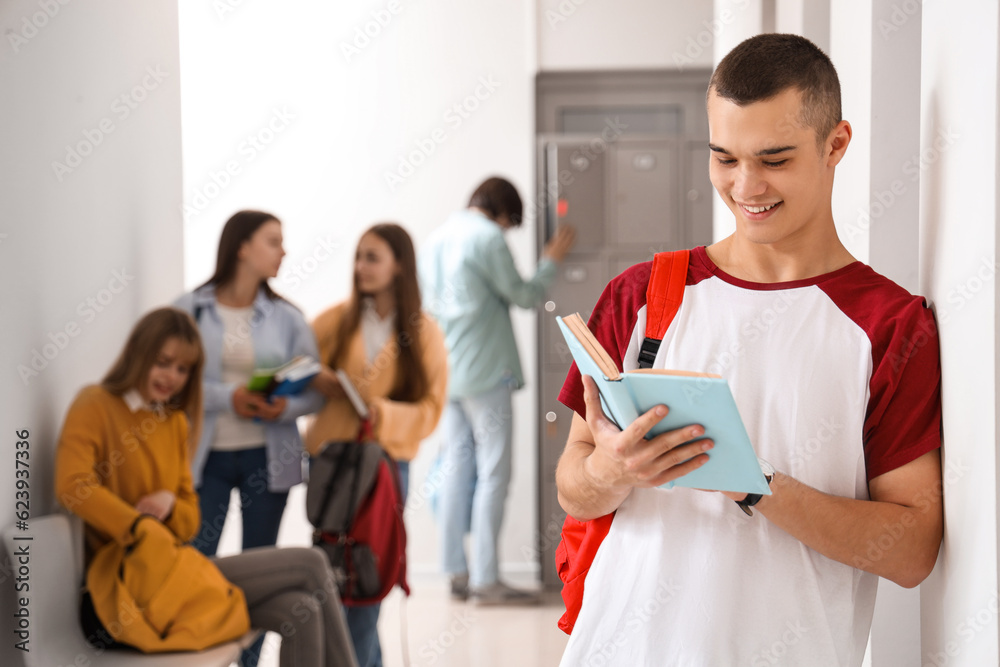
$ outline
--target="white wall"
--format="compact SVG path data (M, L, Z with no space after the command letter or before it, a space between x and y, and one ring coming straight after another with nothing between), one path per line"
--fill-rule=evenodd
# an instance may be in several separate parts
M998 6L991 0L967 0L960 8L942 3L924 3L921 126L921 287L936 304L942 346L946 533L937 569L923 587L923 664L938 667L975 667L1000 663L997 609L997 462L996 449L997 293L995 287L998 211L998 112L1000 108L998 77Z
M37 517L54 509L52 466L56 438L68 404L81 386L99 381L115 357L138 315L170 298L181 286L182 243L179 211L181 182L179 71L176 4L163 0L138 3L116 0L70 3L9 0L0 5L0 89L4 90L0 128L0 299L3 315L0 388L0 453L0 526L15 521L15 431L26 430L30 433L30 514ZM13 648L13 591L5 557L0 579L0 665L19 665L21 653ZM46 582L28 580L34 591Z
M711 1L687 2L680 0L623 0L616 2L597 0L537 0L537 8L539 69L546 71L593 69L703 68L712 66L713 43L728 29L728 21L714 21Z

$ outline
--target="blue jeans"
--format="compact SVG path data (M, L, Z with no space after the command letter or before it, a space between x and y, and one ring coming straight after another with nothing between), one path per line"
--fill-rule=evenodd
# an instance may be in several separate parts
M383 667L380 643L377 631L377 623L380 611L380 602L370 605L343 607L349 631L358 661L359 667ZM409 461L396 461L399 473L402 499L404 504L408 493Z
M257 547L275 545L288 492L272 492L267 489L267 461L265 447L233 451L210 451L202 474L202 483L198 490L202 524L198 534L192 543L201 552L209 556L215 556L229 507L231 491L235 487L240 493L243 532L242 551ZM256 667L264 639L263 633L240 657L240 667Z
M473 397L449 400L443 415L443 437L441 469L443 476L439 502L440 542L444 572L454 575L469 572L469 584L471 588L485 587L498 582L498 540L511 473L512 426L511 385L505 381L493 389ZM471 533L472 568L468 566L463 540L467 525Z

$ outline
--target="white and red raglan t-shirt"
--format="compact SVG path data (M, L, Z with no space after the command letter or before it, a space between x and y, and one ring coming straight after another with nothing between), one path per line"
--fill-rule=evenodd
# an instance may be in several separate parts
M826 493L868 500L868 481L940 447L939 349L935 323L924 302L859 262L808 280L769 284L745 282L720 271L701 246L692 251L683 302L661 343L653 367L718 373L728 380L756 452L781 472ZM670 489L635 489L620 507L587 576L582 607L561 664L567 667L658 665L676 667L861 666L875 602L877 576L820 555L757 514L751 519L724 495L677 487ZM632 267L608 284L589 320L591 329L623 370L638 368L638 351L644 337L646 290L652 263ZM586 414L579 374L574 365L558 398L580 415ZM875 560L889 544L872 543L866 556Z

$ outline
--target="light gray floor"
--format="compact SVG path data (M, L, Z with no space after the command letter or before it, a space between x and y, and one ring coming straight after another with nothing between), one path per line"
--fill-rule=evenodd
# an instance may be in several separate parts
M384 601L380 618L379 632L382 643L384 667L404 667L402 621L407 624L410 664L414 667L484 667L517 665L521 667L556 667L569 638L555 625L564 610L558 592L543 595L544 604L530 607L480 607L450 600L446 576L410 570L411 595L406 601L398 588ZM278 540L279 546L306 546L310 544L311 529L304 514L304 486L292 488ZM231 515L220 539L219 556L238 552L241 533L237 500L234 493ZM266 638L259 667L278 667L278 636L272 633ZM503 579L512 585L528 589L536 586L533 575L502 572Z
M451 601L444 578L425 575L411 580L412 595L406 600L398 588L384 601L380 618L379 632L382 644L384 667L404 667L402 641L404 619L407 626L410 662L415 667L506 667L513 664L522 667L556 667L568 639L555 625L563 610L558 593L545 595L545 604L533 607L478 607L471 604ZM277 667L277 645L269 635L259 667Z

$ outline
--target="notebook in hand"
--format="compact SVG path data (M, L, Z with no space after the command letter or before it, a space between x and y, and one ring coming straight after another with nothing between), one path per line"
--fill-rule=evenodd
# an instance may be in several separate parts
M268 369L256 369L247 385L247 390L262 392L270 396L284 396L298 394L304 390L321 370L320 364L314 359L305 355L300 355L280 367Z
M367 405L345 371L341 369L335 370L338 380L348 399L359 416L362 420L369 419L370 413Z
M625 428L640 415L662 403L669 408L668 415L650 430L648 437L693 424L701 424L705 429L704 437L714 441L714 447L707 452L710 460L699 468L662 486L667 489L673 486L770 495L770 491L726 380L716 375L692 372L657 369L638 369L622 373L579 315L556 318L581 374L592 376L598 387L605 414L621 428Z

